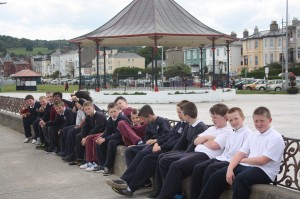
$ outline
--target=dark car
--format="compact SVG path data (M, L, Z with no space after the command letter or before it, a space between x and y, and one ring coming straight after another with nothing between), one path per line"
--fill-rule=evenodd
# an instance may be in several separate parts
M253 79L247 79L249 80L244 80L236 81L235 86L235 88L239 90L243 90L243 86L247 84L252 84L257 80Z

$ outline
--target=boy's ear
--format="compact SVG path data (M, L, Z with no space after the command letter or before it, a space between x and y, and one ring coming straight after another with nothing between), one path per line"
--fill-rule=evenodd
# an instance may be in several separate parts
M225 120L227 121L228 120L227 113L224 117Z

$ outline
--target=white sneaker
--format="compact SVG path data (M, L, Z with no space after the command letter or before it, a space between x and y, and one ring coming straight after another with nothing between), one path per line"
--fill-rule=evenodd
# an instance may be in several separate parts
M91 166L87 167L86 170L87 171L92 171L96 168L95 167L99 166L95 163L92 163Z
M28 143L29 142L29 138L25 138L23 141L24 143Z
M34 144L38 141L35 139L34 139L32 140L32 144Z
M38 145L42 144L41 143L41 142L40 138L37 138L37 140L35 144Z
M93 164L89 162L87 163L86 163L80 166L79 168L81 169L85 169L91 166Z

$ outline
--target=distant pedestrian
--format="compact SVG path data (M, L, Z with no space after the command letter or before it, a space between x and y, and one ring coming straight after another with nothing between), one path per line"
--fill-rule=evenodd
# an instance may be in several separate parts
M67 81L65 84L65 91L68 91L69 86Z

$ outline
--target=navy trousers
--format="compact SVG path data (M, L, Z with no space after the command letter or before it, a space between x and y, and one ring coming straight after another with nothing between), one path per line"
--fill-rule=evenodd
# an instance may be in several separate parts
M190 186L190 199L197 199L200 195L202 188L206 183L211 175L215 172L229 165L229 162L225 161L220 161L216 159L210 159L208 160L203 162L199 164L198 164L194 167L191 181Z
M251 186L255 184L268 184L272 182L266 173L261 169L257 167L249 167L241 165L238 165L234 170L235 177L232 188L233 190L233 199L248 199L250 195L251 190ZM218 199L222 193L229 185L226 180L227 167L213 173L207 182L202 191L198 199Z
M205 153L199 152L191 152L189 153L184 153L184 156L171 164L168 172L165 178L164 184L160 193L159 198L160 199L171 199L177 194L181 191L182 182L184 179L192 174L194 166L209 159L209 158Z

